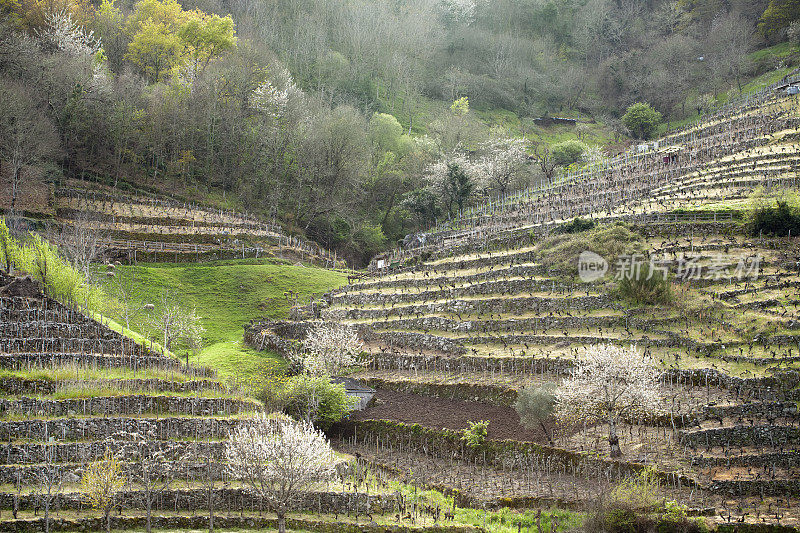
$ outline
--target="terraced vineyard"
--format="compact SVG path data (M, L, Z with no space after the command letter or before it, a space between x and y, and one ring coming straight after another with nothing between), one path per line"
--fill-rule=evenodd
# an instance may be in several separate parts
M179 202L162 196L123 194L109 187L96 186L87 187L83 182L72 180L54 190L54 200L56 217L62 228L62 234L73 239L76 234L95 234L99 245L109 257L131 261L188 261L253 257L278 257L315 262L333 268L339 265L339 258L313 243L285 235L279 226L266 223L253 216L228 210L216 209Z
M738 216L754 192L766 195L796 187L798 101L769 95L756 105L730 110L702 125L661 140L659 148L525 197L520 196L469 215L416 241L420 245L374 259L369 276L330 294L321 318L354 325L365 342L364 369L354 376L377 389L377 405L358 414L342 429L340 447L433 485L457 491L469 502L521 505L552 502L584 508L616 478L647 465L653 467L676 499L719 521L798 525L800 518L800 414L800 238L748 237ZM524 428L512 406L521 389L560 381L589 348L601 344L634 345L650 356L661 372L662 414L626 420L620 431L624 458L612 461L604 424L556 425L551 421L539 428ZM635 305L620 296L618 280L638 264L665 272L671 281L672 302L658 305ZM609 275L586 283L577 276L579 254L586 249L606 258ZM477 451L464 446L459 431L475 420L488 420L488 444ZM599 223L594 229L567 235L554 230L578 214Z
M120 503L111 520L115 527L143 531L148 494L140 479L143 461L150 461L156 452L165 454L158 470L167 469L174 482L152 494L153 528L210 528L209 516L215 516L217 527L274 527L276 519L254 513L265 505L229 476L224 466L225 444L232 429L263 408L261 403L233 391L209 369L184 365L172 357L152 352L70 307L43 296L5 294L0 297L0 436L4 442L0 460L0 508L4 530L37 531L44 529L42 514L48 506L53 527L68 530L102 530L101 513L91 510L80 484L88 464L111 452L119 461L127 479L115 500ZM343 513L353 510L391 516L396 510L396 498L387 492L385 481L372 479L372 493L366 496L336 483L318 486L300 506L315 516L297 516L289 521L290 527L304 531L328 527L318 521L331 519L324 513ZM20 282L4 276L2 282L13 289Z
M781 515L797 505L800 493L797 401L800 397L798 289L800 279L794 266L800 257L797 240L750 241L711 232L696 236L703 228L696 227L694 239L666 237L643 239L646 253L675 274L682 259L691 255L703 278L677 286L678 299L674 306L635 308L620 301L613 295L614 283L580 284L548 268L538 247L496 248L474 254L434 257L405 271L369 279L333 293L323 317L356 325L367 342L366 369L356 376L379 390L378 398L388 402L358 415L359 420L383 419L420 424L433 430L465 428L467 420L490 419L489 436L548 445L545 435L525 432L512 409L491 413L485 405L510 406L521 388L559 380L588 346L601 343L634 344L652 355L664 371L662 396L668 399L667 416L657 420L631 420L623 429L626 460L655 466L659 471L680 473L690 493L682 494L688 503L722 507L724 495L738 500L755 517L762 506L779 506ZM473 492L488 498L546 498L556 489L559 498L586 500L592 491L579 481L563 485L564 470L548 484L538 479L519 485L517 466L505 471L497 462L486 467L504 478L493 492L480 481L484 472L473 472ZM554 446L570 452L607 451L602 427L554 428ZM705 280L718 260L716 250L725 250L728 258L763 255L757 280L738 280L733 274L737 262L726 265L728 275ZM439 481L458 489L464 479L439 461ZM438 450L433 441L412 451L426 457L448 456L450 449ZM428 459L378 454L376 461L436 462ZM380 438L380 428L357 427L358 438ZM763 496L755 511L746 506ZM374 443L357 449L368 455ZM441 404L427 404L430 397L440 398ZM599 479L593 479L597 490L603 490Z

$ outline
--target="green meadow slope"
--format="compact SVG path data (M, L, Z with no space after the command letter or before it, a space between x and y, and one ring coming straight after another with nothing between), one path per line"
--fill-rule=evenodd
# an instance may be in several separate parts
M190 355L190 361L216 369L222 376L251 375L265 366L282 365L282 361L274 355L245 348L242 343L243 325L254 319L263 317L286 318L292 305L286 294L290 291L301 299L342 286L347 282L345 274L323 268L294 265L273 260L241 260L187 264L143 264L117 267L115 279L106 279L105 286L109 294L114 294L114 282L133 276L138 287L133 298L137 308L152 302L155 306L154 314L160 310L162 291L169 291L184 308L196 309L206 331L203 335L203 347L197 355ZM131 324L132 329L147 333L149 327L143 310ZM122 317L119 310L114 311L112 302L110 315L119 321ZM182 354L186 351L179 346L175 352Z

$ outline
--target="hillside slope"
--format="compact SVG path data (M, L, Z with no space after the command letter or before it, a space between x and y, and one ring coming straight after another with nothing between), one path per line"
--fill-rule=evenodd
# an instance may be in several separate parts
M461 491L482 503L563 501L583 507L608 490L608 480L648 464L666 481L670 496L695 508L710 508L723 521L800 524L800 484L796 451L800 370L800 242L797 235L751 236L740 217L754 195L770 200L797 189L800 120L798 100L772 88L660 140L640 152L625 154L599 169L571 176L559 183L482 206L420 238L415 245L375 258L369 277L331 293L322 317L356 326L368 349L359 377L378 389L378 403L342 429L341 449L364 454L377 463L412 471L416 477ZM523 428L511 407L522 389L559 382L587 349L602 343L636 347L651 356L661 375L660 393L666 403L665 413L626 419L620 431L624 455L621 462L611 462L604 424L554 425L551 417L541 428ZM648 267L667 273L669 290L663 300L633 302L618 280ZM473 450L464 447L458 430L479 419L488 421L488 444ZM583 280L578 275L583 252L592 252L605 277ZM406 443L400 450L387 435Z

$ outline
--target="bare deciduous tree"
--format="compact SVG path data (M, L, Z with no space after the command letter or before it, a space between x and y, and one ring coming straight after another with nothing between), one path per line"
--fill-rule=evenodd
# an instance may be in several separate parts
M539 166L546 179L548 184L552 184L553 179L555 175L557 164L556 160L553 157L549 145L544 142L534 142L532 145L534 155Z
M118 313L124 321L126 329L130 329L130 322L135 319L140 311L146 308L147 303L144 306L139 303L142 295L141 284L137 282L135 270L132 269L124 273L117 272L112 284L112 294L116 297Z
M164 491L168 489L178 474L178 467L188 459L188 455L185 451L185 447L174 441L159 441L154 428L150 427L146 433L136 432L129 433L125 432L117 433L111 440L124 443L116 455L135 466L130 471L130 479L144 490L144 500L146 512L146 531L150 533L151 529L152 506Z
M152 314L149 318L150 325L160 333L163 341L162 347L166 350L170 350L174 342L182 339L191 350L198 350L202 342L201 336L205 330L201 324L195 310L189 311L180 306L173 294L169 290L162 291L160 309Z
M288 418L259 414L249 423L242 424L231 433L226 446L226 454L230 475L241 480L257 495L265 501L278 518L278 531L282 533L286 531L285 521L287 512L292 509L313 485L329 480L333 477L335 469L335 456L325 436L308 422L295 422Z
M736 13L718 14L712 24L708 35L709 63L715 81L731 77L735 79L740 93L742 90L742 72L748 60L747 55L752 45L752 25L743 17ZM717 87L716 82L714 87L715 95Z
M14 210L17 202L22 169L27 165L31 165L56 154L58 150L59 142L55 129L49 119L42 113L40 108L30 96L27 88L18 83L4 82L0 84L0 160L8 163L11 168L11 199L10 210Z
M71 224L67 224L61 227L61 231L56 240L60 248L67 257L74 268L85 275L87 280L91 278L91 265L99 259L103 251L106 232L101 230L97 220L92 219L86 211L81 211L76 214Z
M51 520L50 515L52 507L60 493L65 481L61 465L55 462L54 451L54 446L44 446L44 460L35 468L31 469L28 479L33 488L33 494L39 502L44 511L44 529L45 533L49 533Z

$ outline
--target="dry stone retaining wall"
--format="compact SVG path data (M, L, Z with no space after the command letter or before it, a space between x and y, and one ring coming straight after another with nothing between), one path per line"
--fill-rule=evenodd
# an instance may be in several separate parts
M361 307L371 305L370 295L361 295L352 308L328 308L322 310L322 317L331 320L354 319L378 319L401 315L406 316L447 313L486 314L490 313L523 314L535 311L543 312L569 310L582 310L586 311L601 308L618 308L609 295L542 298L544 297L492 298L469 300L456 300L408 305L399 307L370 309Z
M410 530L404 525L383 525L330 521L319 521L310 519L287 517L286 527L291 530L313 531L319 533L406 533ZM214 521L215 527L222 530L239 529L271 531L277 530L277 519L259 516L215 516ZM209 526L209 517L202 515L191 516L152 516L152 527L157 530L203 530ZM86 518L77 520L57 518L51 522L50 531L104 531L106 522L101 518ZM37 519L0 521L0 530L4 533L40 533L44 527L42 518ZM111 521L112 530L143 531L146 524L144 517L112 516ZM425 527L427 533L478 533L481 529L468 526L455 526L439 524ZM738 533L797 533L793 530L789 531L767 530L763 531L742 531Z
M185 438L200 439L210 438L215 439L224 439L242 420L234 418L207 418L175 417L153 418L115 417L90 417L86 418L44 419L38 420L34 419L14 421L0 421L0 440L22 439L47 442L51 439L65 441L102 440L122 431L146 434L152 429L158 439L181 439Z
M81 416L107 414L134 415L144 413L160 413L183 414L195 416L230 415L260 410L260 406L255 401L225 398L166 396L129 395L127 396L96 396L85 398L79 398L48 400L26 397L10 400L0 398L0 416L10 414L53 417L70 416Z
M131 447L133 443L116 440L79 442L55 442L7 443L0 446L0 464L13 465L43 463L87 463L103 456L106 450L117 453L124 447ZM209 457L215 460L221 460L225 453L225 440L208 441L168 441L152 440L138 447L142 453L150 452L165 451L176 447L191 451L197 457Z
M362 513L368 512L375 513L395 512L397 505L395 495L373 495L333 492L310 492L298 504L295 508L325 512L344 514L357 508ZM207 509L209 496L205 487L190 489L179 489L165 490L156 501L153 511L190 511ZM238 511L268 510L267 504L248 490L237 488L214 488L213 497L216 508L226 511ZM63 493L56 498L54 507L63 509L87 510L86 499L79 493ZM144 492L126 490L120 494L128 509L145 509ZM31 510L39 505L37 497L24 494L18 497L19 510ZM0 493L0 508L12 509L14 495L9 493Z
M775 447L793 445L800 441L800 427L774 426L770 425L748 426L739 426L712 428L690 431L680 431L681 444L694 447L720 447L741 446L764 446Z

